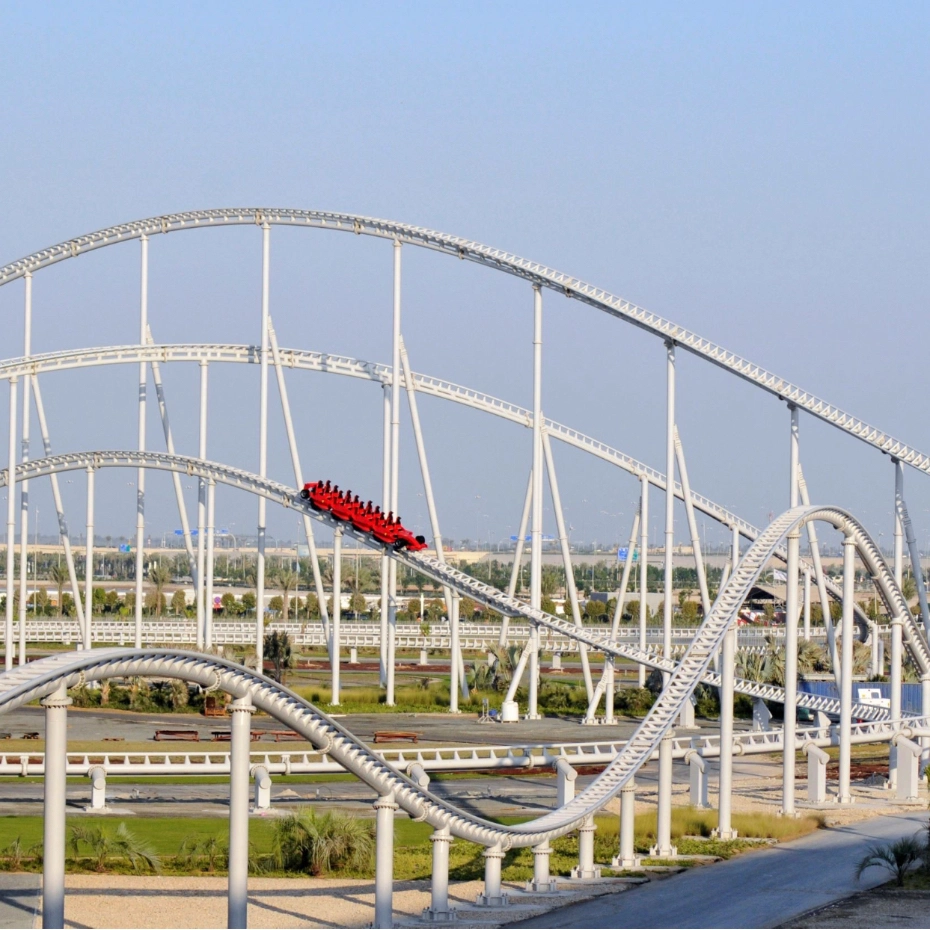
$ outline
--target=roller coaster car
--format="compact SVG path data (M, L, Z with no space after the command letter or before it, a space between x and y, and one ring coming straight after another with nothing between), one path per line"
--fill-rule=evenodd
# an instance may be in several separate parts
M398 550L406 548L412 551L419 551L427 547L425 539L422 535L415 536L408 530L402 526L397 527L396 538L393 544L394 548Z
M356 509L357 509L353 502L351 492L347 492L344 494L340 493L338 496L334 496L330 509L330 513L334 518L343 522L350 521Z
M321 480L311 484L306 484L300 492L299 496L304 500L308 500L313 508L319 511L330 511L332 504L333 494L329 486L329 481L324 484Z

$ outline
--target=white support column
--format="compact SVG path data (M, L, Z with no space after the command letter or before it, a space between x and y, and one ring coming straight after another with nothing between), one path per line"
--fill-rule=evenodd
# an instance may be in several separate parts
M229 708L231 712L229 842L228 887L228 928L247 928L249 816L249 796L251 729L251 716L255 709L246 696L233 701Z
M392 344L390 466L390 498L389 509L397 516L399 505L399 456L400 434L400 382L401 376L400 353L401 331L401 298L402 246L399 240L393 240L393 289ZM388 622L386 704L392 707L395 703L395 656L397 600L397 562L391 558L388 567Z
M23 666L26 662L27 611L29 505L28 481L23 479L20 483L20 579L19 628L19 664ZM31 412L31 393L32 375L23 375L23 393L21 437L21 462L26 463L29 459ZM24 276L25 290L24 323L24 358L31 357L32 303L32 273L27 271ZM15 487L9 487L8 493L14 493Z
M815 804L823 804L826 800L826 771L830 758L828 754L812 742L808 742L804 747L804 751L807 756L808 801Z
M82 649L91 649L92 645L89 625L86 621L75 567L68 526L64 513L60 487L57 474L50 474L50 482L58 521L60 538L63 546L77 619L81 633ZM45 457L53 454L38 378L33 378L33 393Z
M514 597L522 568L522 562L526 532L529 524L534 482L532 467L529 476L522 514L517 537L510 579L507 591L508 597ZM507 635L510 618L505 615L502 619L501 631L499 645L503 649L507 643Z
M564 519L558 482L548 432L543 428L541 435L545 464L552 496L556 525L566 579L566 586L575 627L581 628L582 624L580 607L578 600L570 553L570 543ZM579 642L579 653L588 701L592 701L594 692L587 647Z
M720 703L720 747L719 766L718 821L717 834L720 839L727 840L736 838L736 831L732 829L731 817L732 807L733 765L735 652L736 653L737 630L731 627L725 635L722 648Z
M205 547L206 511L206 478L198 478L198 528L197 551L197 569L195 581L195 597L198 650L202 650L205 642L206 613L204 600L205 594ZM207 360L200 360L200 405L198 457L202 460L206 460L207 454L208 372L209 368Z
M731 526L731 548L730 571L731 574L735 572L740 559L740 536L738 526L735 524Z
M796 740L797 718L796 701L798 670L797 651L799 612L798 583L800 532L794 529L787 537L785 649L784 687L785 691L783 730L784 737L783 758L782 813L786 816L795 816ZM790 419L789 468L789 501L792 508L799 506L800 491L799 482L799 446L798 411L795 405L789 403Z
M267 473L268 389L268 341L270 286L270 225L266 221L262 225L262 285L261 308L260 373L259 446L259 476L265 478ZM266 525L266 499L259 495L258 506L256 584L256 628L255 633L256 669L261 672L263 665Z
M641 531L640 554L640 594L639 617L639 649L645 651L647 645L646 637L648 610L648 530L649 512L648 508L649 494L649 485L647 476L643 473L640 477L641 485ZM646 669L645 665L638 665L638 687L643 688L646 682Z
M571 875L572 879L587 881L598 880L601 876L601 868L594 865L594 839L596 827L592 816L587 816L578 830L579 850L579 865L572 869Z
M393 866L394 844L394 816L398 806L395 802L393 794L380 797L374 804L376 815L376 855L375 904L373 928L393 928Z
M92 634L93 601L94 547L95 473L93 466L86 469L87 478L85 565L84 611L89 634Z
M558 894L558 882L552 879L550 871L550 857L553 850L549 843L545 842L533 847L534 867L533 879L526 883L526 892L534 894Z
M671 633L673 598L674 513L675 435L675 344L667 341L667 408L666 431L666 478L664 572L663 652L663 656L667 659L671 658ZM668 673L663 673L664 681L668 681Z
M811 573L809 569L805 569L803 574L804 578L803 613L803 637L805 641L810 641L811 635Z
M212 478L208 481L207 494L207 529L206 578L205 605L205 646L208 651L213 648L213 596L215 561L215 501L216 481Z
M844 540L842 637L841 644L840 734L839 779L837 802L841 804L852 804L850 788L853 652L854 643L855 541L852 535L847 535Z
M257 765L251 773L254 781L254 806L256 811L266 811L271 809L271 796L272 780L268 768L264 765Z
M533 609L541 610L542 539L543 487L542 404L541 400L542 380L542 301L541 288L537 285L533 287L534 299L533 382L533 492L531 538L531 566L530 604ZM529 656L528 708L526 719L539 719L538 702L539 670L539 635L537 626L533 623L530 628ZM590 689L590 678L587 682Z
M486 849L484 853L485 863L485 889L483 894L478 894L476 900L476 906L483 907L506 907L509 903L509 896L502 893L501 875L504 853L499 843Z
M450 633L450 698L449 713L454 714L460 713L459 706L460 669L458 660L461 653L460 636L459 599L457 592L451 599L451 610L449 619Z
M577 777L577 771L565 758L558 758L554 766L557 776L557 792L556 807L561 808L565 806L575 798L575 784Z
M136 489L137 493L135 571L134 638L135 648L142 648L142 613L144 605L144 595L143 590L145 555L144 548L145 516L145 469L141 467L137 469ZM140 346L144 346L146 342L148 323L148 236L142 235L141 240L140 311ZM145 451L146 445L146 413L147 367L145 362L140 362L139 370L138 423L138 447L140 452ZM90 621L88 613L88 626Z
M106 769L101 765L95 765L88 771L88 775L91 785L91 801L90 810L104 810L106 807Z
M650 851L651 856L661 858L669 858L677 856L677 849L671 843L672 776L673 772L672 742L674 738L674 732L669 730L660 742L659 755L657 818L657 843Z
M903 617L892 617L889 670L890 686L890 712L892 721L901 719L902 693L903 639ZM903 493L904 477L903 464L894 457L895 481L894 531L894 557L893 568L896 583L900 591L903 583ZM894 789L897 785L897 762L898 754L897 745L893 740L889 748L889 772L888 787Z
M457 909L449 907L449 858L452 836L448 828L437 828L430 837L432 847L431 906L423 909L422 918L427 921L444 922L455 920Z
M16 440L17 436L17 392L18 378L12 377L10 381L8 468L7 493L7 537L6 584L5 637L5 670L13 669L15 648L14 637L15 563L15 548L16 544L15 533L16 522L15 499L15 479L17 460Z
M380 675L381 685L387 688L389 603L389 557L383 553L381 560L380 625ZM383 421L382 494L382 511L386 513L389 509L390 497L391 426L391 386L386 382L383 386L383 401L382 405Z
M304 486L304 482L284 374L276 335L272 321L269 316L269 339L275 371L295 480L295 485L299 490ZM325 641L330 641L329 617L319 563L312 518L308 514L303 514L303 525L308 544L308 551L315 591L320 606L321 622Z
M620 795L619 855L612 860L611 868L621 870L638 869L641 865L641 858L635 855L635 782L632 778L621 790Z
M330 648L331 662L331 682L332 694L330 703L335 706L340 705L341 639L341 577L343 528L337 525L333 533L333 601L331 625L332 641Z
M686 753L685 759L689 766L689 793L691 806L700 809L706 809L710 807L708 799L708 780L707 765L705 760L695 748Z
M45 710L45 757L44 794L43 880L42 924L44 928L64 928L64 921L66 818L67 715L67 708L72 702L67 693L66 685L63 681L54 693L41 702Z

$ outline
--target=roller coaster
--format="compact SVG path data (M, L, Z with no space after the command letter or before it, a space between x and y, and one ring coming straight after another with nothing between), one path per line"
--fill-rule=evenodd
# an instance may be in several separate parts
M731 817L734 692L783 704L785 721L776 741L783 757L782 812L794 815L796 751L836 743L840 748L837 802L851 802L850 755L853 738L894 744L888 784L906 799L916 793L916 767L930 737L930 651L926 634L930 618L917 547L904 499L904 466L930 473L930 457L709 341L589 284L508 253L425 229L357 216L312 211L251 208L203 211L150 218L72 239L0 268L0 286L25 279L24 355L0 363L0 375L10 389L9 462L0 479L7 493L5 671L0 677L0 713L41 698L46 711L43 925L63 926L67 690L83 683L132 676L172 677L231 695L229 926L245 926L248 860L249 717L257 708L307 739L325 759L359 778L377 794L375 927L392 926L393 817L397 808L434 827L432 904L424 918L448 921L448 845L456 837L485 846L485 888L478 905L502 907L501 861L509 848L534 848L534 891L550 891L549 841L578 830L580 877L593 878L593 818L613 797L621 796L620 866L632 859L632 806L636 772L655 756L659 764L657 856L674 855L670 834L672 759L687 751L675 746L674 729L700 682L720 689L719 834L732 838ZM502 711L505 720L517 720L516 689L525 677L528 687L527 717L538 716L540 630L577 642L589 701L588 722L595 720L602 699L611 719L616 661L662 672L665 685L651 710L627 741L610 745L605 770L573 798L528 823L503 827L430 792L423 762L402 765L373 749L333 718L262 673L263 610L255 612L256 671L213 654L212 590L215 555L215 488L220 483L258 497L257 603L264 606L266 505L268 501L297 513L306 534L333 672L333 703L339 703L341 598L327 614L313 526L333 533L335 593L341 591L341 547L345 536L378 553L382 562L380 666L389 705L394 695L398 564L427 577L444 591L449 616L453 713L464 685L458 603L465 596L502 614L501 643L511 635L510 619L525 623L527 634ZM532 288L534 367L532 411L411 370L401 332L401 254L404 246L424 248L516 276ZM542 292L553 291L643 329L666 343L666 467L664 475L612 447L542 416ZM509 590L497 589L446 563L416 394L437 396L494 414L533 430L532 460ZM274 225L345 232L389 241L393 250L392 360L390 366L279 346L270 315L270 233ZM675 415L675 350L688 351L788 403L791 490L786 511L760 529L692 490ZM233 225L258 226L262 237L261 338L257 346L155 343L148 317L149 242L156 235ZM305 484L283 371L287 367L336 373L375 382L385 390L382 503L368 504L321 481ZM603 632L582 624L550 440L553 436L636 476L641 488L615 614ZM141 242L140 344L32 354L32 276L50 265L132 239ZM58 475L83 471L87 477L87 565L93 565L95 476L111 468L136 470L137 480L135 647L95 649L90 584L81 597ZM811 503L801 469L798 423L802 410L893 458L896 550L890 567L862 523L847 508ZM119 364L139 365L139 448L54 453L38 380L47 372ZM143 647L144 475L154 469L170 473L197 595L196 650ZM16 509L13 485L20 486L20 564L25 564L29 481L49 479L78 617L82 649L27 662L26 574L16 576ZM259 365L259 472L208 460L206 446L208 364L234 362ZM753 585L773 558L787 566L784 687L735 677L736 618ZM619 623L632 578L634 545L646 553L650 487L665 493L663 649L646 647L646 558L638 565L640 590L639 643L619 637ZM671 644L674 505L684 503L705 618L678 659ZM174 362L197 362L201 373L199 454L179 455L170 426L162 367ZM406 393L433 542L404 528L397 515L401 392ZM809 636L812 587L817 586L840 698L814 696L798 690L797 643ZM565 618L541 610L543 477L548 477L568 594ZM882 637L890 642L890 708L853 702L852 658L856 630L871 643L873 671L883 668ZM293 486L267 477L268 380L274 368L294 475ZM726 526L733 540L725 575L712 601L694 513L698 510ZM843 580L838 586L823 571L816 526L825 525L843 534ZM900 711L904 653L921 679L922 714L909 717ZM854 597L856 559L871 577L884 613L867 617ZM151 450L145 431L149 373L154 384L166 451ZM905 542L917 582L920 616L914 617L902 592ZM526 530L530 529L530 601L514 595ZM182 475L199 482L196 549L181 486ZM831 715L838 723L803 733L796 727L798 706ZM29 459L33 403L45 456ZM604 657L599 682L592 676L591 655ZM831 597L842 604L838 631L833 627ZM809 542L810 558L800 558L801 533Z

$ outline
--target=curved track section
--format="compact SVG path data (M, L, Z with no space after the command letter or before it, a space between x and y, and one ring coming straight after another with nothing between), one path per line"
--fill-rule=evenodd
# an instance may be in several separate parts
M260 347L234 344L164 344L143 346L135 345L89 348L0 361L0 380L72 369L144 362L201 362L260 363ZM416 392L440 398L497 416L528 428L532 428L532 411L484 393L439 378L411 372ZM392 371L389 365L343 356L336 356L314 351L281 348L279 352L284 367L347 376L382 384L391 384ZM544 428L549 435L624 470L638 479L644 477L654 487L665 493L668 483L663 473L600 441L553 420L544 419ZM736 527L742 536L753 542L761 530L720 505L691 490L691 499L695 508L728 528ZM867 629L876 625L857 604L856 617ZM838 601L843 594L832 580L824 578L826 589ZM674 481L673 490L677 499L684 500L684 493L680 483ZM786 549L781 545L773 555L784 562L788 559Z
M0 285L53 264L102 248L132 239L189 229L268 224L339 231L397 241L439 252L505 272L599 309L675 344L699 356L923 472L930 475L930 457L755 364L690 331L592 285L541 264L469 240L420 227L351 214L297 209L248 207L203 210L152 217L82 235L30 255L0 268Z
M206 478L256 494L309 515L328 526L340 526L344 532L370 548L384 549L371 538L310 508L293 489L279 483L230 466L164 453L129 451L100 451L62 454L28 462L17 467L15 480L34 479L69 470L110 467L153 468ZM677 663L631 645L615 643L576 627L572 622L531 608L523 602L481 582L424 553L396 552L390 550L390 555L443 585L449 586L506 615L523 617L599 651L671 673L680 669ZM870 546L869 569L879 583L880 593L892 616L900 615L904 601L886 564L864 529L857 522L864 546ZM930 653L922 633L904 605L906 642L922 674L930 674ZM751 553L764 553L755 569L754 580L778 548L785 534L776 534L772 544L759 545L769 538L777 521L764 530L740 563L744 564ZM737 679L735 686L739 692L769 700L784 701L784 690L775 686ZM797 705L831 713L839 713L839 701L798 692ZM866 720L887 719L888 710L863 705L854 705L854 715ZM701 679L717 687L722 683L720 677L704 668ZM8 469L0 472L0 488L8 482ZM831 513L846 513L835 509Z
M680 665L675 668L655 705L607 769L587 788L566 805L529 823L505 827L472 815L422 789L323 712L266 677L216 657L166 650L100 650L56 656L22 666L0 676L0 710L9 710L49 694L64 680L71 687L87 680L143 675L180 678L249 699L253 704L301 734L380 794L390 794L410 816L482 845L527 846L540 844L567 832L602 808L637 772L671 730L684 702L705 674L715 653L773 548L787 533L813 520L824 521L853 536L866 567L876 576L882 595L891 610L907 608L877 549L860 523L838 507L792 509L773 521L752 545L721 592ZM418 554L399 554L400 560L432 572L440 562ZM929 657L925 641L920 641L914 658Z

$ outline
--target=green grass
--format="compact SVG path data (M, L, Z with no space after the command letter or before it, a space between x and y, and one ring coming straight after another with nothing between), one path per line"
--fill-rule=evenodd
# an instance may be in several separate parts
M692 837L708 837L716 824L716 812L676 807L672 817L672 834L680 855L710 855L729 858L757 845L751 838L789 839L812 831L821 824L814 817L788 820L765 814L735 814L732 822L742 838L727 842ZM128 818L124 821L138 839L150 844L163 861L163 869L170 874L201 874L199 870L181 869L173 862L184 839L202 840L213 835L224 841L229 833L225 818ZM430 836L433 829L427 824L399 818L395 821L395 877L399 880L429 879L432 868ZM43 820L39 816L0 817L0 853L18 838L22 847L27 850L42 842ZM483 847L456 839L450 848L450 879L457 881L482 879L484 872ZM596 818L595 860L608 864L618 849L618 819L612 816L600 816ZM550 870L553 875L568 875L578 860L578 842L576 834L553 840ZM507 881L524 881L533 875L532 849L511 849L505 855L502 874ZM250 822L250 839L254 855L259 858L270 851L275 822L253 818ZM635 844L639 852L646 853L655 840L655 814L641 814L636 817ZM69 871L87 871L88 861L68 861ZM358 873L340 873L350 877L372 877L371 867ZM88 822L88 817L69 817L69 825ZM502 818L500 822L506 824L525 822L526 818ZM33 858L22 866L33 871L40 867ZM105 824L115 829L120 820L108 817ZM114 871L126 871L128 867L114 865Z

